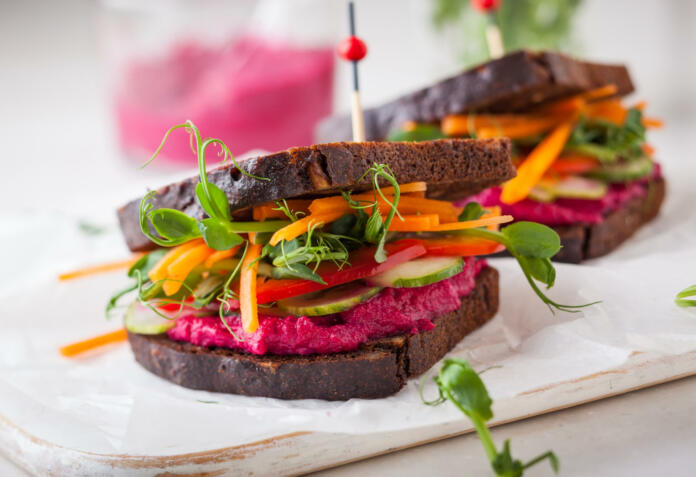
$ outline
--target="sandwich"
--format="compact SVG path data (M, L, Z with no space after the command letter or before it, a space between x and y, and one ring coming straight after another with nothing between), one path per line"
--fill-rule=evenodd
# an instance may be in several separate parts
M451 202L509 180L514 174L508 139L443 139L419 142L344 142L301 147L237 162L219 139L205 139L191 122L173 127L187 129L200 166L199 175L155 190L119 208L118 217L125 242L132 251L144 254L128 271L129 284L110 298L107 312L123 307L128 338L137 362L154 374L187 388L272 398L341 400L384 397L399 391L408 379L426 372L465 336L491 319L499 307L498 273L484 258L506 248L517 258L533 290L550 308L573 312L577 307L555 303L537 285L553 286L556 274L549 259L561 248L558 237L549 227L524 221L501 228L513 219L496 208L472 203L460 208ZM227 161L208 172L205 157L212 146L220 147Z
M485 206L498 206L517 220L530 220L551 226L561 237L563 248L554 260L576 263L609 253L632 235L637 229L657 215L665 194L665 182L651 146L646 141L646 128L660 127L661 121L643 116L645 103L627 104L621 98L633 92L633 84L626 66L585 62L554 52L517 51L365 112L366 136L368 140L419 140L449 137L491 138L508 137L512 142L512 156L518 172L516 178L472 198ZM319 141L342 140L350 134L350 123L344 116L323 120L316 130Z

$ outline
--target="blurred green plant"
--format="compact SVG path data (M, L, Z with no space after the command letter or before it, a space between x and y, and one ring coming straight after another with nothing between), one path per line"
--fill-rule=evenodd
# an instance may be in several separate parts
M582 0L502 0L499 9L494 13L501 30L505 51L511 51L522 48L563 50L571 47L572 18ZM433 0L431 19L436 30L443 33L452 44L454 52L465 67L480 63L490 59L485 34L485 28L490 20L487 15L475 10L471 5L470 0Z

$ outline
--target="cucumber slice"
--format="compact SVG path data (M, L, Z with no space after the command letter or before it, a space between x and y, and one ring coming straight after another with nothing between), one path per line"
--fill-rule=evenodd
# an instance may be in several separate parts
M397 266L387 271L368 278L367 281L371 284L386 287L400 288L401 287L419 287L434 283L448 278L461 272L463 268L463 262L462 257L428 257L415 259Z
M654 167L654 163L648 157L640 157L640 158L628 161L614 163L605 165L598 169L587 173L587 176L592 177L606 181L620 183L639 179L652 174Z
M136 301L129 306L125 315L125 326L128 331L139 334L150 335L162 334L174 326L175 320L169 320L162 317L140 303Z
M541 181L530 192L530 198L540 202L550 202L558 198L591 199L599 199L605 195L608 189L607 184L601 181L578 176L570 176L558 181Z
M356 305L365 301L377 294L382 287L367 286L357 282L352 282L316 292L315 292L279 301L277 306L287 312L297 316L319 316L342 312L348 310Z

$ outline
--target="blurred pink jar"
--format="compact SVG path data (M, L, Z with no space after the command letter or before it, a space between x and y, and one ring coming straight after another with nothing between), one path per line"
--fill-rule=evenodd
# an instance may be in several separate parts
M333 38L330 25L336 17L323 0L285 0L247 1L227 2L205 1L194 5L173 1L156 2L156 8L124 7L123 2L107 2L107 18L110 67L109 75L118 141L125 155L143 161L156 149L167 129L188 119L192 120L204 135L222 139L235 155L255 149L273 151L312 143L313 129L318 120L331 113L334 71ZM162 159L191 166L195 163L186 134L178 133L171 136L162 152ZM309 23L326 22L322 28L309 29ZM187 15L192 7L198 7L197 16Z

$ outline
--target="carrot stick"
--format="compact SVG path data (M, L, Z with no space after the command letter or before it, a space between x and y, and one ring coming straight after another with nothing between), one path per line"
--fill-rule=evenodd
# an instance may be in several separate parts
M655 151L654 147L652 145L645 143L641 146L643 152L647 155L650 156L654 155Z
M196 239L173 248L160 259L152 268L148 273L149 278L154 282L166 278L169 265L173 262L180 256L188 250L204 243L203 239Z
M401 194L413 192L422 192L427 190L427 182L411 182L413 183L400 184L399 189ZM395 187L384 187L380 189L384 195L395 195Z
M509 137L513 139L523 138L537 135L551 130L567 117L567 115L564 117L550 116L548 117L530 118L521 123L502 125L499 127L482 127L477 132L477 137L484 139L499 137Z
M59 275L58 279L61 281L65 281L86 276L130 267L144 255L141 253L135 255L130 259L112 262L86 267L68 272Z
M501 215L499 216L491 217L468 221L460 222L456 222L440 224L424 231L448 231L482 227L492 225L496 225L509 222L513 220L512 215Z
M173 261L169 265L167 269L167 277L162 286L165 295L170 296L178 292L183 284L183 281L191 271L198 265L204 262L214 251L205 244L201 244L185 251L181 254Z
M511 204L518 202L526 197L534 186L536 185L563 149L574 126L574 120L568 120L555 128L541 143L537 145L523 162L517 170L517 176L503 185L501 196L502 203Z
M345 214L347 209L349 209L348 204L344 202L346 205L346 209L336 209L321 213L313 213L308 216L294 222L280 229L273 234L270 240L270 243L273 247L283 240L291 240L299 236L308 231L311 226L325 224L336 220Z
M578 96L587 101L597 100L599 99L615 95L618 91L617 85L613 84L609 84L583 93Z
M253 207L253 219L256 221L263 221L267 219L287 219L286 214L281 210L279 210L278 205L273 201ZM311 200L294 199L285 201L292 212L302 212L306 213L311 202Z
M241 319L244 331L251 333L255 332L258 327L258 312L256 291L257 287L257 280L258 260L256 260L260 255L262 248L261 244L253 244L250 242L242 264L240 276L240 288L239 295Z
M112 343L124 341L127 339L127 334L125 328L97 336L81 341L64 346L59 349L61 355L67 357L71 357L93 349L99 347Z
M546 115L560 115L573 113L583 108L585 104L584 100L577 96L567 98L549 103L542 106L536 110L539 114Z
M446 135L451 136L471 135L475 134L478 137L483 137L482 132L489 137L506 136L498 132L510 128L521 127L526 124L531 124L540 122L544 124L551 123L546 129L550 129L557 123L563 120L567 115L568 111L561 111L561 115L548 113L544 114L501 114L479 115L451 115L444 118L441 123L441 128ZM577 108L570 112L574 112Z
M220 251L215 251L205 260L204 265L205 268L210 268L216 263L224 259L234 256L239 249L241 245L237 245L228 250Z
M642 123L645 127L650 128L661 128L664 126L664 122L661 120L657 118L644 117L642 121Z
M402 220L395 216L389 227L388 231L411 232L417 232L429 229L440 224L438 214L424 214L422 215L404 215Z

